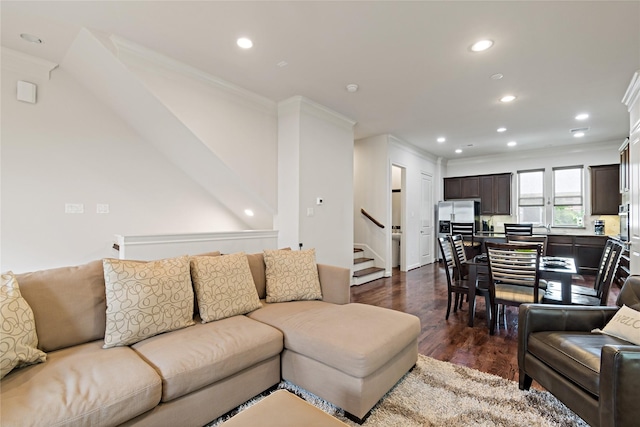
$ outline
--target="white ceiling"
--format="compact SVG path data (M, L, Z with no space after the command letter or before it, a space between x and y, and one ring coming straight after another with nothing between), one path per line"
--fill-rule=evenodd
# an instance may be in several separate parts
M621 100L634 72L640 68L640 1L529 1L299 2L128 1L42 2L1 1L1 45L59 63L81 27L121 36L278 102L296 95L305 96L357 121L356 139L388 133L443 158L467 157L544 147L616 141L622 142L629 132L628 114ZM472 53L468 47L481 37L496 41L492 49L482 53ZM252 39L255 46L249 50L238 49L234 41L243 35ZM569 129L588 126L590 130L582 140L572 137ZM31 33L45 42L38 45L24 42L18 34ZM512 104L501 104L498 99L509 92L519 96ZM591 118L585 122L575 121L574 115L587 111ZM356 82L361 89L355 93L346 92L345 85ZM489 78L495 72L505 75L500 81ZM509 129L501 135L495 130L502 125ZM435 142L440 135L448 138L444 144ZM507 148L507 141L517 141L517 147ZM454 154L455 148L462 148L464 153Z

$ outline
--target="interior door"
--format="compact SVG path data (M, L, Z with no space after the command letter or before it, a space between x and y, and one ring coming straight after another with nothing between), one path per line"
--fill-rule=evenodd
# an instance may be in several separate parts
M434 238L434 222L433 183L432 176L422 172L421 187L420 229L420 266L426 265L433 262Z

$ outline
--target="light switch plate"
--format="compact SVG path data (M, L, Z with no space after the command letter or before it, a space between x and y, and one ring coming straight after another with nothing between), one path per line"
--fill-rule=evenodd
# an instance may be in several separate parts
M66 203L65 206L65 213L74 214L80 214L84 213L84 205L80 203Z

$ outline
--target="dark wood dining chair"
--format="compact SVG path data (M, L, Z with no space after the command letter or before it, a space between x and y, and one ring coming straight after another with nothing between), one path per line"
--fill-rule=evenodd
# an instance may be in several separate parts
M524 303L540 303L545 292L539 289L539 269L541 248L539 244L521 244L486 242L489 270L489 296L492 313L489 331L493 336L498 319L498 304L509 306L518 306Z
M541 245L541 256L546 256L547 246L547 236L538 235L536 236L530 235L508 234L506 236L507 243L526 244L530 244L532 243Z
M595 279L593 288L577 285L572 285L571 290L571 305L606 306L609 294L610 288L615 278L616 273L624 248L623 244L613 239L609 239L606 244L601 258L598 271ZM562 304L561 291L561 287L559 283L552 281L548 283L543 302L557 304Z
M472 222L452 222L451 225L450 235L460 235L463 237L463 241L467 258L469 259L481 253L481 242L475 240L475 224Z
M504 225L505 235L521 235L532 236L533 232L533 224L519 223L505 223Z
M454 258L454 251L450 239L447 237L439 237L438 241L441 252L446 275L448 292L447 293L448 299L445 319L448 319L450 314L452 302L454 302L453 307L453 311L456 312L459 306L461 308L464 296L468 294L469 290L467 280L461 278L462 275L456 270L456 266Z
M489 302L488 275L484 274L476 274L475 283L472 283L468 281L469 268L467 264L466 252L463 243L463 238L460 234L448 236L451 246L455 266L454 275L458 275L457 278L466 282L467 291L469 286L476 286L476 296L480 296L485 298L486 306L486 315L489 323L491 316L490 304Z

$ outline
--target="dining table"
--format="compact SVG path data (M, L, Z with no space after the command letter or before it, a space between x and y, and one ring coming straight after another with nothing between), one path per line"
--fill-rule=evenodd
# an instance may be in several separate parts
M571 304L571 293L572 277L577 271L574 258L568 257L542 256L540 260L539 268L540 278L549 281L559 282L561 286L561 292L562 304ZM484 275L489 276L487 254L481 254L467 260L469 289L468 293L469 309L469 314L468 325L473 328L474 322L476 291L476 286L474 286L479 275Z

